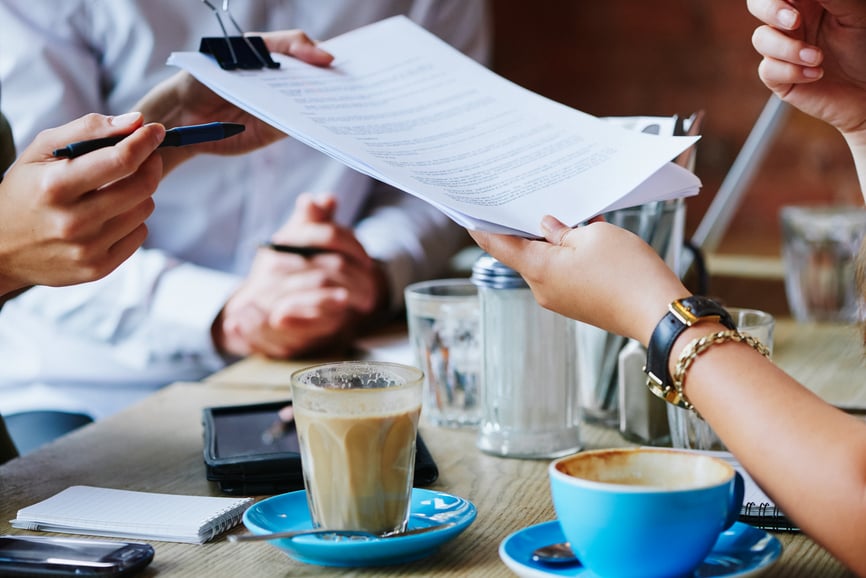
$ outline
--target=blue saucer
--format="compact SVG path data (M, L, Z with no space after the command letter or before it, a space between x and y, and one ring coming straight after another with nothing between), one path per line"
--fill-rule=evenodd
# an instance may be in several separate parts
M716 577L721 578L743 578L757 575L769 568L781 556L782 546L778 539L766 532L741 522L737 522L720 536L710 554L693 574L694 578ZM573 578L590 578L593 574L578 564L559 566L532 561L531 557L534 550L540 546L566 541L557 520L528 527L511 534L500 544L499 555L506 565L521 578L548 578L558 576Z
M408 529L438 525L451 522L453 526L416 535L364 541L341 540L335 541L312 536L273 540L268 542L283 550L294 559L311 564L348 567L386 565L402 563L418 559L433 553L440 545L454 538L469 526L476 518L476 508L471 502L449 494L416 488L412 492ZM243 523L253 534L312 529L312 522L308 507L305 491L301 490L271 497L249 507L244 514Z

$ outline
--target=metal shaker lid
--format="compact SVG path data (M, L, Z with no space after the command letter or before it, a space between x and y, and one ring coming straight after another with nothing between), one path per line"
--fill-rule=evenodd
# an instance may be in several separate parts
M513 269L505 265L487 253L483 253L475 262L472 269L471 281L477 286L498 289L521 289L528 288L528 285L522 277Z

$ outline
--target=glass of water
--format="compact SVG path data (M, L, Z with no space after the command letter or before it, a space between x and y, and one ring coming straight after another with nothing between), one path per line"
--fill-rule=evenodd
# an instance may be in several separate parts
M413 284L404 289L409 333L417 367L424 371L426 379L423 418L434 425L450 427L476 427L480 421L481 355L478 294L475 285L467 278L433 280Z

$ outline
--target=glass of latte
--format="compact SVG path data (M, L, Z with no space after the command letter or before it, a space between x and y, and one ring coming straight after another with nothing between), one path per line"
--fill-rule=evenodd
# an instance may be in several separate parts
M291 379L295 422L299 439L307 499L314 527L335 530L362 530L384 535L405 530L408 519L414 470L415 445L422 398L423 374L419 369L399 364L371 361L347 361L317 365L294 372Z

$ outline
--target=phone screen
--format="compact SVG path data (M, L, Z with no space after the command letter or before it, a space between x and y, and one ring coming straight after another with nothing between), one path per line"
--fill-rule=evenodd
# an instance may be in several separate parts
M97 541L71 541L63 539L57 539L50 542L33 540L24 537L20 538L0 538L0 559L8 559L34 561L42 561L48 558L65 558L88 562L97 562L126 545L122 544Z
M292 404L289 400L276 402L209 408L204 409L205 447L205 460L208 479L219 483L222 490L229 493L256 494L268 494L281 493L303 488L302 469L297 431L293 422L280 420L280 413ZM417 486L431 485L438 477L438 468L419 434L416 446L414 481Z
M153 557L154 549L148 544L72 538L24 536L0 536L0 575L15 575L19 573L37 572L49 575L106 575L117 575L146 566Z
M250 410L236 413L214 413L213 417L215 429L218 434L216 438L215 453L217 458L230 458L271 453L300 452L294 422L284 423L280 421L276 410L267 408L254 411ZM279 430L269 435L274 429Z

